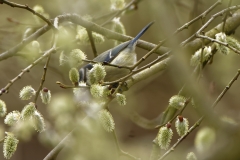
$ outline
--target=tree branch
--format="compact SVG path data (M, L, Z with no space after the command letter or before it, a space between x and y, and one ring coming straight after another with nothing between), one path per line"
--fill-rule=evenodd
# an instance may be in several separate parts
M21 71L21 73L11 80L10 81L5 87L0 90L0 96L4 93L8 93L8 91L11 85L12 87L13 83L21 78L23 74L26 74L24 73L31 71L29 70L41 61L41 60L48 56L52 53L56 51L58 49L56 48L52 48L50 49L44 53L45 54L40 57L27 67Z
M226 34L230 34L232 33L239 27L240 23L240 10L237 10L232 16L227 19L225 25L225 29L224 29ZM202 47L202 42L201 38L198 38L194 40L187 44L186 45L184 48L186 48L189 53L191 53L197 50ZM209 31L204 34L208 37L214 38L216 34L222 31L223 23L220 23L220 24L213 28ZM206 40L204 40L204 44L206 45L210 43L212 41ZM237 7L239 8L240 6L238 5Z
M55 29L55 28L50 20L46 18L42 15L36 12L26 4L24 5L19 4L5 0L0 0L0 4L3 4L4 3L14 8L14 7L19 8L21 8L29 11L35 15L36 15L44 21L50 26L54 29Z

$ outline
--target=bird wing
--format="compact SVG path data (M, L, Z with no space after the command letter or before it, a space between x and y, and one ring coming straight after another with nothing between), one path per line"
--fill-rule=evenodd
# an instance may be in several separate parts
M104 52L92 60L95 60L93 61L104 62L111 63L118 55L119 53L127 47L130 42L131 41L126 41L128 42L125 42L111 49Z
M128 42L125 42L117 46L112 49L106 51L99 55L93 59L94 61L103 62L111 63L117 56L120 52L126 48L130 42L131 41L126 41ZM88 70L91 70L93 68L93 64L90 63L82 67L79 71L80 76L80 80L78 81L82 81L86 82L87 80L87 75L86 75Z

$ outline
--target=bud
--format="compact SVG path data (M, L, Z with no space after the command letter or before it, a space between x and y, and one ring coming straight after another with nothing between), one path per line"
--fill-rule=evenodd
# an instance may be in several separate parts
M71 42L73 38L74 40L75 34L72 34L71 30L70 29L70 28L62 26L61 24L60 26L58 26L58 30L57 34L56 45L59 46L67 46L71 45ZM56 20L54 25L58 25L56 24L58 22Z
M33 10L38 13L45 17L47 19L49 19L49 15L45 12L42 6L38 5L37 5L33 7ZM41 24L45 22L40 18L38 16L34 15L34 20L35 18L36 23L40 25Z
M92 19L91 15L87 15L89 14L85 15L82 17L82 18L87 21L92 21L93 17Z
M5 116L7 112L7 108L5 102L0 99L0 115L1 117Z
M175 109L180 109L184 106L186 99L186 98L180 95L174 95L176 96L172 96L169 101L169 106L172 107L177 108Z
M197 160L197 159L196 155L192 152L189 152L187 155L186 159L189 160Z
M36 41L32 41L31 44L34 49L35 47L35 51L36 49L39 53L41 51L39 42L35 40Z
M36 110L33 115L32 117L33 121L33 125L36 131L37 130L39 132L41 132L45 130L45 124L44 119L40 112L39 112Z
M109 98L107 97L111 94L111 90L109 90L109 86L103 86L104 90L103 88L103 98Z
M118 33L123 34L125 35L126 33L125 28L121 21L120 22L120 17L116 18L116 17L111 21L113 22L112 29L114 31Z
M77 28L77 30L76 41L77 39L80 44L85 44L83 45L89 44L89 39L86 29L80 26L80 27Z
M197 108L198 107L194 99L195 98L191 98L190 104L191 102L192 107Z
M104 129L108 132L112 132L115 128L115 124L112 116L110 112L105 109L100 111L99 111L98 115L100 122Z
M121 21L120 22L120 17L116 18L116 17L111 21L113 22L112 29L113 31L118 33L123 34L125 35L126 33L125 28ZM116 46L120 44L122 42L115 40L114 41L114 46Z
M17 140L13 133L7 132L6 131L6 135L4 141L3 148L3 152L4 156L6 159L10 159L15 152L16 151L19 140Z
M4 120L4 123L10 126L14 126L12 125L16 124L16 121L17 123L20 119L21 115L19 111L13 111L9 113L8 113Z
M175 125L178 135L181 136L185 135L187 133L189 125L189 123L187 119L182 117L183 116L178 116L177 121L176 119Z
M238 122L233 119L233 118L225 116L221 116L221 118L220 118L222 122L227 123L228 126L228 124L237 126L238 124Z
M79 42L79 43L83 45L87 45L91 43L90 42L88 34L85 28L82 28L78 29L77 33L76 38ZM92 35L94 43L99 44L104 42L105 40L103 35L102 37L102 35L95 32L92 32Z
M71 81L75 86L78 85L79 80L80 76L78 70L75 68L71 68L71 70L69 72L69 78Z
M111 9L114 10L120 10L124 8L125 6L125 0L111 0Z
M103 97L103 93L105 88L103 88L105 87L98 84L94 84L92 85L91 86L90 91L93 97L98 98Z
M34 29L32 28L27 28L24 33L23 35L23 39L25 39L31 35L34 31Z
M105 78L106 74L106 72L104 66L103 66L100 64L94 64L92 69L91 70L92 73L93 71L93 75L96 81L96 82L100 82L101 81Z
M203 62L208 61L211 55L212 55L211 51L211 47L210 46L208 47L205 46L203 50L203 51L202 53L202 48L198 50L194 53L194 56L193 54L190 61L190 65L193 66L197 66L200 62L201 64L201 60Z
M230 52L229 48L222 45L216 43L216 47L218 51L221 51L219 52L225 55L228 55Z
M24 120L28 119L33 115L36 110L35 105L34 103L30 102L29 104L25 106L21 112L21 118Z
M79 49L75 49L73 50L72 50L69 57L69 61L71 64L71 66L75 66L77 67L83 64L83 60L86 59L86 55Z
M230 51L229 48L226 47L218 43L216 43L216 47L218 51L219 50L221 53L226 55L229 54ZM226 34L222 32L219 33L215 35L216 39L217 40L224 43L227 43Z
M49 89L45 88L43 88L40 92L40 96L43 103L45 104L49 104L51 99L51 93Z
M59 64L60 66L64 64L68 61L68 57L65 55L63 51L60 53L59 60Z
M161 127L158 134L157 139L158 139L158 143L161 149L165 149L165 150L169 147L171 140L173 136L173 132L172 129L166 126L162 127Z
M40 14L43 14L44 12L44 11L43 7L39 5L35 5L33 8L34 11Z
M20 92L19 96L21 100L28 100L32 98L32 95L33 97L36 93L34 89L30 86L25 86Z
M201 128L198 132L195 138L195 146L198 152L203 153L204 153L209 150L212 146L216 139L216 135L215 130L209 127L203 127L205 128Z
M41 52L42 52L40 46L39 42L37 41L33 41L32 40L31 45L28 46L29 51L28 52L30 57L36 59L34 58L38 58L39 57Z
M126 105L126 99L125 95L118 93L116 95L116 99L119 105L123 106Z
M217 40L224 43L226 42L226 34L222 32L219 33L215 35L216 39Z
M103 43L105 40L104 36L95 32L92 32L92 36L93 36L94 43L99 44ZM90 42L89 40L88 44Z
M87 84L91 85L97 83L96 79L95 78L94 72L92 70L88 70L87 73Z
M240 50L240 45L239 41L231 36L227 36L226 39L227 43L234 48L238 50Z

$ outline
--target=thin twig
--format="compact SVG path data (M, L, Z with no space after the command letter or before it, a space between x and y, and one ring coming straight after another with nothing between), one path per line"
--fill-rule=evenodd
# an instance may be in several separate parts
M102 24L99 26L104 26L109 23L111 22L114 17L117 17L126 10L130 7L135 3L136 5L139 1L140 3L140 0L133 0L127 4L124 8L120 10L115 12L115 13L112 14L112 13L109 14L111 17L106 21Z
M113 130L112 134L114 138L115 144L116 144L119 155L122 155L131 158L129 159L138 160L140 159L126 152L121 149L117 138L115 130Z
M8 93L9 88L18 80L22 77L23 73L24 75L25 73L30 71L30 69L40 62L40 61L49 55L54 52L57 52L55 51L59 48L52 48L50 49L43 54L45 55L43 55L36 60L31 64L20 72L20 74L11 80L10 81L5 87L0 90L0 96L4 93Z
M137 62L132 66L129 68L133 69L136 68L139 64L145 60L153 53L161 46L163 46L161 45L165 42L161 42L156 46L144 56Z
M155 61L154 61L147 65L137 70L131 72L127 75L126 76L121 78L121 79L111 82L107 82L104 84L110 84L126 80L129 77L134 74L134 72L136 73L146 68L146 67L150 67L153 64L157 63L160 60L158 59L162 59L162 56L158 57ZM216 17L221 15L227 11L226 9L223 10L213 15L211 19L201 27L198 31L199 33L203 31L207 26L206 24L208 24L209 25L212 20ZM227 44L220 42L222 44L229 47L230 48L237 53L239 53L239 51L232 47ZM172 51L169 51L163 55L163 57L168 57ZM214 3L216 4L214 5L210 8L209 9L210 12L214 7L220 3L219 1L218 3ZM234 6L229 9L234 10L240 7L240 6ZM185 41L180 44L182 45L186 45L184 44L188 42L189 41ZM212 39L212 41L217 41L213 39ZM156 49L159 46L155 46ZM196 34L196 35L193 36L200 36ZM167 40L163 40L165 41L161 43L163 43ZM152 53L148 52L150 53L149 55ZM142 61L144 60L139 60ZM161 45L160 43L159 45Z
M66 14L58 17L63 21L67 20L72 22L73 23L83 26L83 27L91 30L92 31L96 32L105 36L106 38L111 39L112 39L124 42L133 39L133 37L120 34L116 32L114 32L110 30L100 26L92 22L88 21L85 20L78 15L76 14ZM142 40L138 40L137 46L144 49L149 50L150 50L156 46L156 45ZM157 53L160 55L161 55L169 50L167 47L162 47L156 51L154 52Z
M120 82L124 82L126 79L135 74L147 68L149 68L153 65L159 62L159 61L164 59L168 57L170 53L170 51L161 56L159 56L154 60L148 64L138 69L134 70L133 70L127 75L117 80L109 82L104 82L104 85L108 85Z
M68 14L64 15L61 15L56 18L59 18L59 23L61 23L65 21L70 21L74 23L82 26L93 31L101 34L110 39L114 39L120 41L127 41L132 39L133 37L128 36L117 33L109 30L105 28L101 27L93 22L87 21L83 19L79 16L76 14ZM15 55L18 51L19 51L26 45L32 41L36 39L47 31L51 28L50 26L46 25L25 39L20 43L11 49L1 54L0 55L0 61L8 58ZM139 40L137 46L144 49L149 50L150 50L156 46L156 45L145 41ZM165 47L161 47L161 48L155 51L155 53L157 53L160 55L168 51L169 49Z
M40 92L42 88L45 81L45 77L46 77L47 70L51 56L51 54L49 54L47 60L46 65L45 63L43 74L41 80L40 85L37 91L36 92L35 98L34 99L34 103L36 103Z
M123 68L131 70L131 67L119 65L112 64L107 62L100 62L92 60L84 59L82 60L85 62L92 63L96 64L94 63L99 63L103 65L110 66L118 68Z
M34 27L39 27L39 25L36 25L28 23L24 23L12 18L8 17L6 19L10 22L15 24L18 25L24 25Z
M105 82L104 84L108 85L111 84L116 83L122 81L122 82L134 74L137 73L142 70L158 62L164 58L169 56L172 51L171 50L169 51L163 55L158 57L158 58L147 65L139 69L135 70L134 70L124 77L123 77L118 80L111 82ZM223 10L213 15L212 18L199 29L197 33L199 32L199 33L203 31L210 23L214 18L213 17L215 17L219 16L227 11L226 10L226 9ZM231 7L230 8L230 9L235 10L236 8L240 8L240 5L237 6ZM237 53L240 52L235 49L236 48L231 47L231 49ZM180 44L182 45L186 43L187 42L185 41ZM228 44L223 44L225 43L219 42L226 46L228 46ZM194 38L196 35L196 37L200 35L196 34L195 33ZM213 39L213 41L217 41L215 40Z
M95 57L97 57L98 56L96 48L92 34L92 30L91 32L88 28L87 30L86 28L87 32L90 42L94 56Z
M167 42L168 40L181 31L188 28L191 25L198 20L204 17L210 12L217 6L220 4L221 4L221 0L218 1L214 4L201 14L195 18L185 24L181 27L176 30L172 35L167 38L163 40L149 52L143 57L133 66L131 67L134 68L137 66L149 56L153 53L161 46Z
M132 37L124 35L122 35L101 27L91 22L84 20L79 16L75 14L65 14L67 15L62 15L58 16L60 23L64 21L70 21L77 24L82 26L88 29L89 28L93 31L101 34L110 39L114 39L120 41L125 41L130 40L133 38ZM43 34L51 28L50 26L46 25L34 33L17 45L11 49L1 54L0 55L0 61L8 58L15 55L16 53L17 52L21 50L24 46L37 38ZM228 18L229 20L225 22L231 23L231 25L229 25L228 32L234 30L235 30L239 23L238 24L239 19L238 21L239 16L238 15L237 19L234 17L230 17ZM149 50L153 49L156 45L145 41L139 40L137 44L137 46L144 49ZM194 50L199 48L198 47L198 42L194 41L190 43L189 44L186 49L190 49L191 51L194 47ZM165 47L160 47L159 49L154 52L160 55L161 55L169 51L169 49ZM231 10L235 10L240 8L240 5L236 6L230 7ZM182 44L186 45L185 44L191 41L188 39L181 43ZM212 29L216 31L217 28ZM208 32L212 32L212 30ZM224 11L225 10L221 11L224 12ZM185 25L184 24L183 29ZM181 29L182 28L178 29L181 30Z
M226 20L229 14L229 7L231 6L232 0L229 0L228 6L228 10L223 19L223 23L222 32L224 32L224 31Z
M14 8L14 7L19 8L21 8L29 11L35 15L36 15L44 21L50 26L54 29L56 29L53 25L50 20L46 18L41 14L37 12L36 12L26 4L24 5L19 4L5 0L0 0L0 4L4 4L3 3L8 5Z
M233 6L226 9L224 9L221 11L211 16L211 18L195 33L197 34L194 34L190 37L181 43L181 46L184 46L191 41L197 36L195 35L199 35L204 29L208 27L211 22L216 18L223 15L225 13L229 11L236 10L240 8L240 5L236 5L238 6Z
M172 123L177 117L178 116L182 114L186 107L189 103L191 99L192 98L187 98L189 99L185 99L187 100L185 101L183 106L179 112L179 113L175 115L172 119L167 122L157 126L154 128L156 129L160 128L164 126L168 123Z
M18 44L12 48L0 54L0 61L1 61L13 56L18 52L24 48L27 44L36 39L42 35L46 32L51 28L49 25L46 25L42 27L25 39L24 39Z
M125 68L131 70L131 71L135 68L142 62L145 60L159 48L164 42L161 42L157 45L144 56L139 60L132 66L128 67L129 66L124 66L116 65L104 62L101 63L104 65L112 66L114 67L121 68ZM93 63L99 63L99 62L91 60L86 60L86 59L82 61Z
M42 89L43 85L45 81L47 70L51 56L51 54L49 54L45 65L44 64L44 69L40 84L40 85L37 91L36 92L35 98L34 99L34 103L36 104L39 94ZM53 34L52 44L52 48L55 48L56 46L57 36L56 32L55 34ZM58 26L55 27L58 28Z
M117 87L112 95L113 96L115 96L117 94L123 83L121 82L119 82L118 87Z
M65 144L70 138L72 134L73 131L71 131L67 136L63 138L61 142L55 147L54 146L53 150L51 150L48 154L43 160L54 160L62 149L64 148Z
M191 25L198 20L204 17L210 12L217 6L220 4L221 4L221 0L218 1L214 4L201 14L187 23L185 24L181 27L176 30L172 35L167 38L163 40L149 52L143 57L133 66L131 67L134 68L137 66L149 56L153 53L161 46L167 42L168 40L181 31L188 28Z
M66 144L74 134L75 133L72 133L77 131L76 129L78 128L74 128L69 134L68 132L68 135L63 138L61 142L54 147L43 160L55 160L55 159L60 152L65 146ZM88 117L84 117L81 121L83 122L80 124L81 128L83 128L87 126L82 126L83 123L84 125L84 121L86 121ZM109 99L109 101L106 101L105 106L103 108L107 107L107 106L110 102L113 99Z
M137 66L153 53L169 39L176 34L183 30L184 29L188 28L188 26L189 26L196 21L201 18L205 16L211 11L218 5L222 3L221 2L220 0L218 1L208 9L200 15L184 25L176 30L172 35L172 36L171 36L166 39L162 41L149 52L137 62L137 63L130 67L132 69L133 69ZM124 80L134 74L133 72L130 72L127 76L123 77L123 78L113 82L108 82L105 84L109 84L118 82ZM134 72L136 73L158 62L160 58L161 59L163 58L158 57L153 63L147 66L143 67L142 68L135 71ZM166 53L164 57L170 56L169 55L171 51L170 51Z
M163 160L170 152L174 151L175 148L179 145L181 141L185 139L194 129L200 125L204 118L204 116L202 116L188 131L186 134L179 139L178 140L161 158L159 158L159 160ZM238 78L240 74L240 70L239 68L237 72L234 76L230 81L228 84L220 94L215 101L210 107L214 109L218 103L230 88L232 85Z
M175 35L181 31L188 28L188 27L194 23L198 20L203 18L203 17L207 16L208 12L209 13L215 8L222 3L221 0L219 0L216 2L201 14L190 21L186 23L181 27L176 30L173 34L172 36Z
M237 49L231 46L227 43L219 41L210 37L202 35L198 35L197 33L196 37L209 40L212 42L215 42L221 45L225 46L233 51L238 54L240 54L240 51Z
M232 85L238 78L240 74L240 69L238 69L237 73L235 75L228 84L217 98L215 102L213 103L211 107L214 108L215 108L215 107L222 98L230 88Z
M174 150L187 136L196 128L200 125L204 117L201 117L188 131L186 134L179 139L178 140L170 149L161 156L158 160L163 160L167 155L173 151L174 151Z
M66 89L71 88L71 89L76 88L89 88L89 86L85 85L87 86L76 86L63 84L62 82L57 81L56 84L57 84L62 88Z

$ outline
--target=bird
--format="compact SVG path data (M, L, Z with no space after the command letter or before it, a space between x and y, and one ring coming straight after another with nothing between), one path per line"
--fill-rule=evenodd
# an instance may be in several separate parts
M136 45L138 40L149 28L154 22L150 22L152 23L147 24L137 35L136 37L129 41L122 43L119 45L102 53L93 59L93 61L94 61L107 64L108 63L121 66L125 66L130 67L134 65L137 61L137 56L135 52ZM112 66L105 65L106 76L103 81L109 82L114 81L127 75L130 71L129 69L125 68L120 68ZM83 82L88 83L88 78L87 73L92 69L94 64L93 63L89 63L81 68L79 71L80 79L78 80Z

